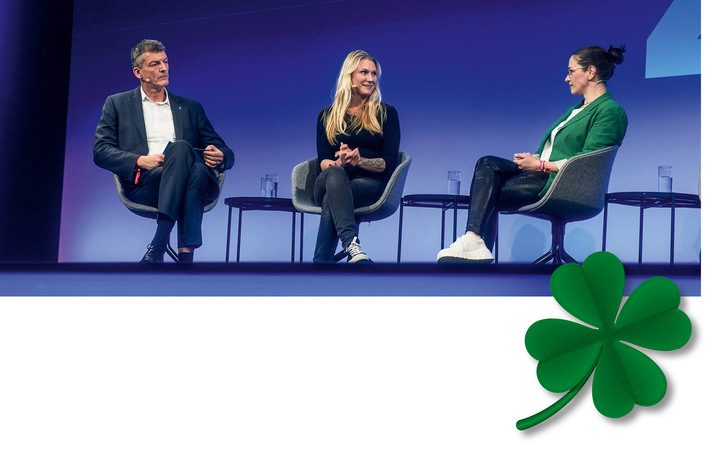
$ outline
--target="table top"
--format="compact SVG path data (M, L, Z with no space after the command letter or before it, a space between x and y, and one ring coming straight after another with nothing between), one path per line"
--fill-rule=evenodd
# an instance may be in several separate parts
M255 196L250 196L248 197L231 197L225 198L224 203L231 208L238 208L242 210L268 210L294 212L298 212L293 205L291 198L274 198Z
M669 193L665 192L616 192L606 194L606 202L611 203L645 208L656 207L670 207L685 208L701 208L701 203L699 196L695 194L678 193L674 192Z
M452 208L454 203L456 203L458 209L467 209L469 206L469 196L465 195L432 194L414 194L412 195L407 195L402 198L402 203L404 206L417 207L427 207L448 208Z

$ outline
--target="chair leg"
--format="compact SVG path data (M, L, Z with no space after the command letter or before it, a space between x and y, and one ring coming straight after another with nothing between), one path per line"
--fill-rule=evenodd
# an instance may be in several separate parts
M551 249L545 254L533 262L535 264L543 264L552 261L555 265L560 265L564 263L578 263L575 259L566 252L564 248L564 242L566 222L553 220L551 221L552 227L552 240Z
M498 234L499 228L499 212L494 210L494 216L492 220L495 220L495 235L493 249L494 260L494 264L499 264L499 232Z
M177 253L172 247L169 242L167 242L166 247L166 253L171 257L174 262L178 262L179 261L179 257Z
M578 261L568 254L562 247L561 250L562 261L568 263L578 263Z
M578 263L576 259L575 259L566 252L564 243L565 239L565 232L566 222L559 222L556 227L557 231L551 233L558 236L556 252L557 260L556 264L560 265L564 263Z
M550 262L550 261L555 259L554 253L553 249L550 249L549 251L534 261L533 264L544 264Z

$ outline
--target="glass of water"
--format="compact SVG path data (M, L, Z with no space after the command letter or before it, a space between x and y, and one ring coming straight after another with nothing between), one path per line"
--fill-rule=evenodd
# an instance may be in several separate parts
M667 193L672 193L672 166L659 166L658 171L658 192Z
M266 174L266 196L272 198L277 198L278 174Z
M460 171L448 171L448 195L460 195L460 179L461 175Z

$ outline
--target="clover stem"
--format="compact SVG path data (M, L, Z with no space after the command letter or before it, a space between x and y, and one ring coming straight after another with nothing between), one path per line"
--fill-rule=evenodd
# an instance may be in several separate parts
M559 411L573 399L578 394L594 371L601 355L601 347L600 350L587 374L570 390L566 394L553 404L545 409L529 417L517 421L516 426L518 430L526 430L541 423L551 417Z

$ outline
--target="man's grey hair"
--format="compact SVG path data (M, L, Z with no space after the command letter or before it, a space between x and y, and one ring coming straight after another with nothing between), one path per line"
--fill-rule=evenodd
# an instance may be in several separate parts
M165 47L160 41L148 39L144 39L133 47L131 51L131 59L132 67L142 67L144 60L141 55L146 52L156 52L154 53L165 51Z

